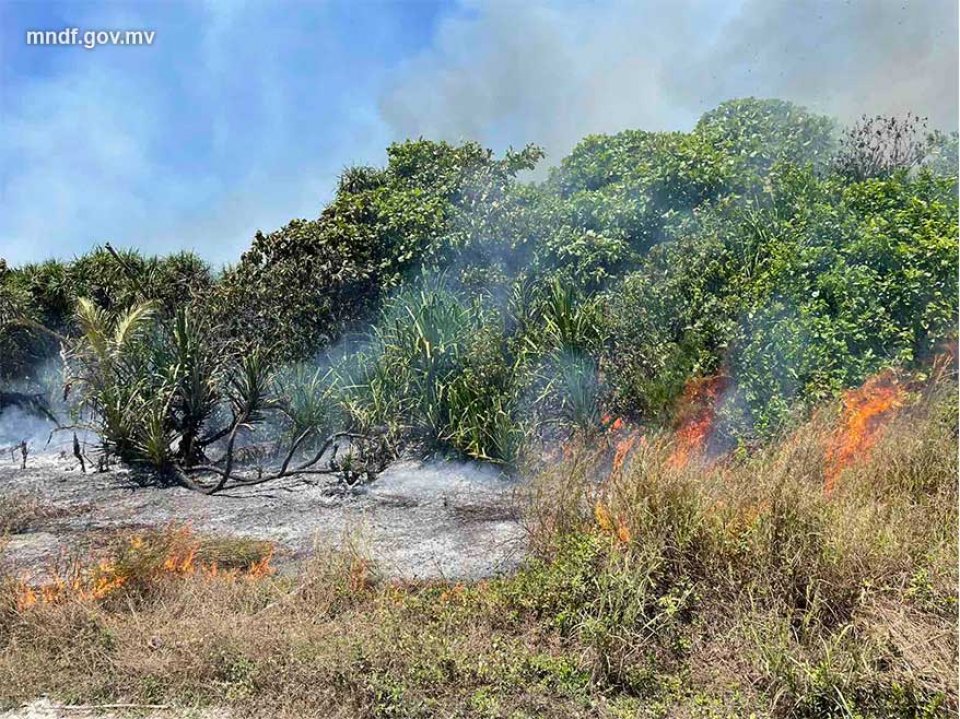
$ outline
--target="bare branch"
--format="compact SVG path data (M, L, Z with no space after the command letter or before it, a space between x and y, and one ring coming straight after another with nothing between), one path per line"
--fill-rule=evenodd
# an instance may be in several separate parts
M190 489L212 495L226 488L250 487L288 477L308 475L337 475L343 470L332 465L321 467L316 466L336 442L341 439L360 440L370 439L365 435L349 432L337 432L327 437L316 452L305 461L291 469L290 464L297 451L313 430L309 429L300 434L291 445L282 463L277 471L266 474L240 474L234 472L234 445L238 429L245 424L238 423L231 434L225 454L225 464L223 468L211 465L197 465L189 467L174 466L174 470L178 480L182 485ZM219 478L214 485L204 485L191 478L191 474L211 474Z

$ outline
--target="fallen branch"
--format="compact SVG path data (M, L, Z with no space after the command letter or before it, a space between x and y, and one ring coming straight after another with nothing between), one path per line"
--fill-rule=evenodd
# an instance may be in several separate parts
M370 439L367 435L350 432L337 432L327 437L316 452L304 462L291 467L292 460L304 442L314 430L309 429L300 434L290 446L280 466L276 471L265 474L260 470L253 472L237 472L234 467L234 445L237 433L243 422L236 425L230 435L225 454L225 463L223 468L208 464L185 467L176 464L174 470L178 481L186 488L212 495L226 489L250 487L285 478L308 475L336 475L344 472L344 467L335 463L339 440L361 441ZM217 482L212 485L205 485L192 479L193 474L205 474L217 476ZM331 447L335 448L327 465L318 466Z

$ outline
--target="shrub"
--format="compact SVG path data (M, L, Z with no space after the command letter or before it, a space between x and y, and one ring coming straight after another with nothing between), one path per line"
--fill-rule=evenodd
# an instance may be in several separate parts
M12 280L12 273L0 259L0 381L5 381L28 378L34 369L53 353L55 344L51 335L42 331L41 319L28 291Z
M295 220L280 230L267 234L259 233L237 266L226 272L213 307L228 334L249 343L270 346L277 358L303 359L338 337L353 323L369 317L384 296L418 268L448 259L457 250L457 238L447 233L460 206L467 212L488 187L501 186L522 169L531 168L542 153L533 148L498 159L475 143L459 145L422 140L395 144L388 148L388 165L382 170L360 168L344 171L336 197L316 220Z
M612 136L590 136L579 143L551 177L550 184L556 187L566 204L567 223L578 231L582 241L592 240L601 247L612 246L615 258L625 256L624 249L616 247L616 241L621 241L634 251L644 251L661 240L665 227L688 215L693 208L730 190L735 168L734 159L698 136L679 133L652 133L640 131L626 131ZM570 238L562 235L554 240L553 255L561 254Z
M767 693L773 714L814 717L846 712L861 716L906 716L956 705L955 661L956 533L957 509L955 383L951 379L924 389L924 397L883 428L879 444L853 457L833 493L824 493L827 452L836 429L826 412L782 441L744 459L679 466L671 461L672 439L647 432L611 466L608 451L595 444L568 451L566 461L545 471L531 490L533 544L542 559L514 587L518 604L563 632L569 640L589 647L595 677L620 689L640 690L651 677L651 662L662 672L717 649L723 657L721 675L754 681ZM929 643L930 656L903 651L898 629L877 630L888 621L909 623L908 636ZM920 575L921 593L910 588ZM926 596L922 609L913 597ZM901 608L890 615L890 601Z
M120 314L108 312L82 297L77 305L77 322L82 335L70 345L67 354L68 384L74 388L74 411L95 429L103 441L106 452L128 462L141 463L166 471L176 462L189 466L203 459L205 449L241 425L256 425L272 402L272 374L262 351L256 350L240 355L228 355L213 339L204 322L187 310L180 310L172 320L161 321L152 303L141 303ZM227 412L231 417L220 429L213 426Z
M762 177L778 163L788 163L800 166L812 165L818 172L828 167L836 142L836 127L833 120L790 102L774 99L759 99L750 97L726 101L700 118L694 131L716 147L736 158L743 168Z
M834 143L834 123L789 102L748 98L726 102L703 116L692 133L625 132L587 137L541 182L521 182L517 174L534 166L544 153L533 145L500 157L474 143L409 141L390 146L386 166L344 169L334 199L315 220L294 220L273 233L258 233L239 263L214 282L205 266L189 254L159 260L107 247L68 263L52 262L6 271L0 280L0 374L11 378L58 348L58 338L37 329L40 324L61 335L76 335L72 314L79 296L116 316L141 302L152 302L157 324L152 360L142 362L154 388L177 386L173 408L142 415L178 438L180 456L193 456L198 427L230 413L207 380L243 354L257 350L273 365L302 364L303 392L281 422L285 431L309 422L377 427L480 457L513 455L505 448L546 425L593 427L605 409L660 422L672 418L675 402L691 378L722 374L732 380L721 411L728 436L751 442L774 435L802 417L812 404L857 383L883 365L918 363L954 332L957 219L955 138L938 133L922 139L916 119L867 121L847 135L836 173L826 171ZM324 380L312 375L319 351L342 358ZM445 298L423 281L442 274ZM345 351L373 325L359 352ZM178 335L174 325L189 314L190 321Z
M955 322L957 206L950 196L951 181L924 174L912 179L901 175L847 185L831 178L820 180L801 170L784 170L775 179L772 196L760 203L729 204L701 214L696 230L656 249L639 272L628 277L614 298L610 319L612 340L604 361L619 405L655 415L664 413L689 376L723 371L733 377L736 395L728 405L731 433L741 436L776 433L789 423L799 409L859 383L886 363L914 363L927 358Z
M520 444L515 412L516 369L505 354L503 332L495 315L478 301L469 304L439 284L402 291L386 304L369 347L346 359L340 384L347 395L346 408L360 426L383 424L398 430L402 428L429 445L452 448L472 456L499 460L512 458Z
M172 317L178 309L195 302L211 288L213 280L209 267L192 253L179 253L164 257L144 257L134 250L114 250L108 247L98 248L69 262L52 260L0 272L0 299L0 303L27 323L13 323L5 317L0 317L0 332L12 349L0 356L0 374L12 378L22 378L31 370L53 358L61 348L58 336L76 337L75 313L80 298L87 298L97 307L117 314L139 303L152 302L156 311L166 317Z

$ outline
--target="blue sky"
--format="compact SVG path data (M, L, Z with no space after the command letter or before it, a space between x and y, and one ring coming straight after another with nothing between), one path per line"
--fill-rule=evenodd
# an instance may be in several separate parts
M155 251L188 246L217 261L235 259L257 227L271 229L295 214L316 214L343 164L380 161L389 134L375 107L386 77L399 62L427 42L440 9L434 3L295 4L278 12L240 3L11 3L3 4L2 152L3 211L0 221L0 253L15 262L76 253L105 240ZM146 28L157 31L151 47L28 47L23 40L27 29L67 28Z
M956 3L940 0L906 3L760 0L525 2L356 1L352 2L159 2L35 2L0 0L0 255L13 264L78 254L105 240L155 253L191 248L215 263L236 261L256 229L272 230L294 216L317 216L344 165L382 163L388 142L410 136L477 139L498 149L536 140L556 159L585 134L631 128L684 129L716 102L738 95L782 96L846 119L867 112L919 111L947 130L957 127ZM27 29L154 29L152 47L27 47Z

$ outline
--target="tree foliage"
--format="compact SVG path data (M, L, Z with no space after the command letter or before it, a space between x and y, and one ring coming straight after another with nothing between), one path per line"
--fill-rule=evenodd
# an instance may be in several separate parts
M457 249L457 243L444 240L454 214L484 200L490 189L503 185L519 171L531 167L541 153L535 147L497 159L474 142L452 147L449 143L421 140L396 144L387 149L388 163L385 169L357 168L344 171L336 196L317 220L295 220L271 234L256 233L252 246L222 280L216 305L223 311L220 318L237 337L276 348L283 358L303 357L339 336L348 325L370 315L386 293L419 267L441 262Z
M850 184L839 178L819 179L808 171L792 167L774 177L770 195L762 200L716 207L701 217L693 231L658 247L642 270L627 277L611 314L613 342L607 361L623 406L651 410L664 409L689 375L722 372L735 378L737 388L728 405L734 434L767 433L781 429L802 405L824 399L889 364L909 364L928 357L952 331L956 320L957 206L950 181L925 173L913 179L902 174Z
M917 365L955 334L957 286L957 134L929 133L915 117L866 119L839 136L835 122L789 102L748 98L725 102L704 115L690 133L633 130L586 137L538 183L523 177L544 155L535 145L498 156L477 144L411 140L388 147L386 166L345 168L332 200L315 219L296 219L272 233L257 232L247 253L218 277L191 254L152 259L106 247L74 260L0 269L0 345L4 377L14 377L59 348L58 335L87 337L78 349L81 366L103 375L98 392L112 386L141 432L152 425L153 439L110 431L134 455L196 460L208 442L227 437L259 396L250 358L270 368L269 391L286 437L375 430L417 445L510 462L528 438L599 427L608 413L628 414L647 422L669 422L690 379L722 373L728 380L719 407L722 429L731 439L753 442L790 427L814 402L833 396L886 365ZM92 327L115 331L140 306L150 306L150 330L108 363L90 341ZM89 404L105 423L111 410L105 395L94 394Z

